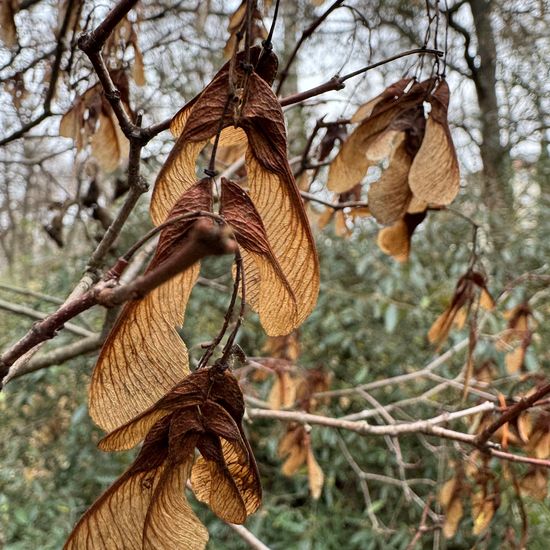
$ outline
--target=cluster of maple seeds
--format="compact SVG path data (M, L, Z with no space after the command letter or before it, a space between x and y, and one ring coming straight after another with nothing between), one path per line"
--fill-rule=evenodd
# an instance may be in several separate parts
M380 177L367 188L368 208L362 207L356 213L353 206L349 214L339 211L336 215L337 230L341 234L346 234L346 221L370 214L380 223L387 226L379 231L378 244L382 251L400 261L405 261L409 258L411 237L417 226L425 219L428 207L441 207L451 203L459 191L460 179L458 163L447 119L447 115L450 93L445 79L433 78L420 82L407 77L391 85L380 94L360 107L349 122L358 125L345 140L338 126L329 126L321 155L326 156L326 147L332 147L337 140L343 141L341 148L330 164L327 187L338 195L338 202L346 202L352 198L357 200L361 197L364 179L370 168L385 165ZM333 213L331 208L319 221L321 227L329 221ZM431 107L426 114L426 105Z
M255 372L254 381L260 381L271 375L274 379L267 400L271 409L275 410L286 409L296 409L311 413L317 410L322 401L315 397L315 394L328 390L330 386L331 375L321 368L309 369L304 371L297 368L296 364L299 354L299 339L297 331L285 336L268 338L264 350L269 357L260 362L265 368ZM287 426L278 443L278 456L284 460L280 471L288 477L296 476L305 466L311 496L316 500L320 498L325 478L324 473L316 459L312 445L311 428L291 421Z
M203 548L206 544L209 535L190 507L185 496L184 487L188 479L197 498L208 505L220 518L233 523L244 523L248 515L254 513L261 503L261 489L258 471L251 448L241 426L245 408L241 391L237 381L231 373L213 366L194 371L149 409L109 434L99 444L100 448L107 451L130 449L144 439L143 445L133 464L94 504L80 520L66 543L66 549L126 547L137 548ZM195 459L195 448L202 455Z
M93 548L96 541L112 544L133 536L136 548L204 547L208 535L181 494L189 476L196 498L209 504L213 511L228 522L241 523L259 506L261 494L256 465L240 424L244 410L241 390L228 372L223 382L234 381L230 394L219 383L203 381L219 377L227 366L219 362L190 374L186 348L177 331L182 323L187 300L199 273L197 264L137 301L127 304L105 342L92 377L89 401L90 414L96 423L110 432L100 446L107 451L130 447L145 438L144 445L135 463L87 512L68 539L67 548ZM286 135L281 107L270 87L278 64L274 54L256 47L251 49L248 57L255 70L244 69L245 53L223 67L201 94L187 104L172 120L171 130L178 140L158 176L151 204L151 216L156 225L165 224L148 271L158 267L185 242L198 216L229 226L238 244L247 303L256 311L268 335L287 334L301 324L315 306L319 285L318 261L307 219L286 155ZM214 212L213 180L210 176L196 182L196 169L199 153L214 139L214 147L246 147L246 178L241 184L221 178L218 212ZM119 509L142 486L139 509L131 521ZM176 515L182 528L170 531L164 521ZM195 459L195 448L202 455Z
M464 516L464 512L468 499L473 522L472 533L478 535L485 531L491 522L500 504L500 479L491 469L489 456L475 450L467 459L464 464L458 463L450 464L455 474L442 485L439 495L439 501L445 514L443 532L447 538L452 538ZM538 407L537 409L523 412L513 422L505 424L492 435L492 440L501 444L502 448L506 449L511 446L521 449L529 455L541 459L550 458L550 407ZM545 467L532 465L519 476L506 464L502 464L503 481L512 486L519 497L528 496L541 502L546 499L548 492L548 471ZM489 414L485 413L473 419L471 429L476 433L482 433L484 429L492 423L493 419ZM536 386L526 394L517 397L527 397L546 382L540 379Z

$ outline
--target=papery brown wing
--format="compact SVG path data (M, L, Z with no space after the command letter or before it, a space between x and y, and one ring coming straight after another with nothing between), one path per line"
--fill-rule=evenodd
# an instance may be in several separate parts
M385 130L376 135L376 139L371 140L370 144L366 149L364 153L369 162L373 164L377 164L387 159L394 154L396 148L402 143L404 136L404 132L395 130Z
M391 121L392 113L386 113L376 118L371 124L362 124L351 133L330 165L327 183L327 188L332 191L338 193L342 193L347 191L362 181L369 167L375 165L376 161L369 158L365 153L368 148L373 145L375 141L386 128Z
M93 135L98 117L102 110L103 101L101 95L101 87L99 83L87 89L82 95L77 97L68 111L62 117L60 121L59 131L59 135L65 137L73 139L78 152L88 144L88 138Z
M209 141L216 133L225 108L228 91L228 73L223 69L191 104L187 104L174 118L172 124L173 133L181 132L166 161L159 172L155 185L151 202L150 213L154 223L158 225L164 221L168 213L180 196L186 192L196 181L196 164L200 152Z
M175 137L179 137L184 128L189 116L191 109L197 102L200 97L206 92L210 93L210 88L219 84L218 77L227 78L229 70L229 61L222 66L204 90L185 104L183 108L178 111L171 121L170 130ZM270 85L273 83L278 67L278 60L276 55L272 52L262 51L262 47L254 46L250 50L250 57L251 61L255 66L255 72L265 81ZM237 57L237 66L244 58L244 53L240 52Z
M192 484L196 497L201 501L206 503L218 517L232 523L243 524L247 517L246 508L240 493L225 463L220 439L212 435L208 435L201 438L198 444L198 448L202 456L194 463L192 474Z
M473 525L472 534L478 535L487 529L492 520L497 508L497 495L485 495L483 490L475 493L471 496Z
M184 106L174 117L171 124L171 131L178 139L157 177L150 207L151 217L156 225L163 222L175 202L196 180L196 163L199 153L218 130L220 120L224 112L228 93L229 63L226 63L203 91ZM278 62L276 56L270 52L260 57L261 47L254 47L250 49L251 63L256 64L254 76L271 83L275 76ZM221 133L225 135L221 145L226 146L242 142L242 134L227 128ZM233 121L232 113L228 112L226 118L225 126L231 126ZM237 57L237 74L241 70L239 64L244 58L242 51Z
M298 470L302 466L307 462L307 457L308 451L306 447L302 445L296 445L290 449L286 459L282 466L281 470L284 475L290 477L294 475Z
M467 317L467 312L464 308L473 300L474 284L468 273L466 276L461 277L457 283L451 302L444 312L440 315L432 325L428 333L428 338L431 344L439 344L446 340L453 323L462 329Z
M376 164L376 154L373 161L366 155L366 151L373 146L397 115L422 99L422 95L418 93L422 84L415 84L409 93L404 93L411 79L403 79L392 85L378 96L360 108L358 112L352 121L361 121L360 125L352 132L342 146L338 154L330 165L327 186L330 191L341 193L346 192L362 180L370 166Z
M443 532L446 538L453 538L457 530L459 524L462 519L464 512L463 505L460 497L456 497L450 502L448 507L445 511L445 518L443 528Z
M185 495L186 483L190 475L194 457L194 450L199 440L199 434L190 434L182 440L179 440L175 446L170 443L171 451L169 460L152 496L143 527L143 550L172 550L176 549L195 550L204 550L208 541L208 531L196 516L189 504Z
M526 352L526 347L520 344L520 345L505 355L505 364L506 370L508 374L514 374L520 370L524 364Z
M220 374L214 371L215 375L212 380L212 385L210 394L212 399L222 406L231 416L239 426L244 416L245 406L242 391L236 378L229 370L226 370Z
M412 214L417 214L424 213L427 209L428 205L426 202L419 199L413 195L410 201L407 209L407 213Z
M195 265L152 291L142 299L126 305L119 316L102 349L92 377L89 398L90 414L96 423L109 432L132 419L149 407L189 373L187 349L177 330L182 324L187 301L199 271L199 266ZM194 220L183 220L169 226L162 231L156 252L147 271L154 269L183 244ZM209 180L202 180L183 195L170 213L173 217L197 210L211 210L211 189Z
M249 461L243 464L238 452L235 450L235 446L227 440L221 439L221 443L224 462L229 473L238 490L244 504L247 515L251 515L258 509L261 504L262 494L261 485L256 463L248 442L243 433L242 436L248 449L249 455ZM199 457L193 466L192 479L193 490L198 499L209 504L210 492L210 484L209 486L210 473L208 462L205 458Z
M110 108L103 109L99 117L99 125L96 131L91 138L91 148L92 154L102 169L108 172L112 172L118 168L120 161L128 157L129 149L129 142L121 129L116 117Z
M434 93L429 99L432 108L427 121L425 133L420 149L414 158L409 176L409 184L415 196L427 202L444 205L451 203L457 195L460 185L460 175L456 153L448 124L447 114L449 99L449 89L446 82L442 81Z
M130 449L142 441L151 428L160 420L172 412L168 410L156 409L150 409L136 418L110 433L106 436L98 443L98 447L104 451L117 451Z
M319 284L318 263L313 240L301 199L286 157L286 139L283 115L277 99L268 85L258 74L252 73L249 78L248 94L238 123L247 133L250 146L247 155L247 167L250 196L263 222L271 248L296 298L299 311L295 319L289 319L284 327L264 327L272 334L288 333L301 323L310 313L316 302ZM187 188L195 173L195 162L201 148L216 132L226 104L228 75L222 71L203 92L193 107L180 136L157 179L151 206L151 214L155 223L161 223L173 201ZM230 124L232 118L228 115L226 125Z
M208 400L201 407L204 423L210 434L199 446L202 456L197 459L193 467L192 478L193 489L198 499L209 504L217 515L232 513L233 517L230 521L236 522L239 517L240 501L231 497L233 484L237 489L245 508L245 515L238 521L243 522L247 514L254 513L261 503L261 488L257 468L252 451L240 424L242 415L237 408L238 425L234 420L235 406L231 406L228 410L217 403ZM242 394L233 376L223 373L226 379L225 388L222 390L222 381L217 379L217 384L212 386L211 397L221 403L229 401L235 402L234 392L238 391L242 401ZM230 499L231 505L225 504L225 512L219 507L222 503L214 493L224 488L226 493L223 499ZM232 481L228 482L227 475ZM231 389L232 384L237 387Z
M376 108L379 109L390 101L397 99L402 96L405 90L412 80L411 78L404 78L387 87L384 91L374 98L361 105L352 117L350 122L354 123L361 122L369 118L373 113Z
M141 549L143 528L148 508L155 489L164 471L168 450L168 430L167 419L158 423L151 431L145 441L142 449L132 465L88 510L82 517L73 530L64 546L64 550L119 550L123 548Z
M262 502L262 491L259 473L253 453L247 438L241 426L239 426L242 438L248 451L249 461L244 465L240 461L239 453L233 443L223 439L221 440L224 459L227 467L238 488L246 508L247 514L249 515L257 511Z
M433 344L439 344L443 342L447 339L451 328L460 310L460 306L450 305L434 322L431 326L428 333L428 340Z
M307 458L306 462L308 470L308 482L311 495L314 500L318 500L321 495L324 482L324 474L315 457L313 451L310 446L307 453Z
M304 321L315 306L319 288L319 266L313 239L300 195L295 183L286 155L286 135L282 111L276 97L266 83L253 73L250 78L249 97L243 110L243 119L241 124L247 133L250 145L246 158L246 165L248 176L249 194L263 222L270 245L295 296L298 308L296 320L290 320L285 327L281 327L277 330L265 327L269 335L277 335L289 333Z
M412 160L406 149L405 135L402 132L400 143L393 151L390 157L388 166L382 173L380 179L371 185L368 191L368 198L369 210L378 222L386 225L393 224L406 213L412 194L408 185L408 175Z
M277 370L275 380L271 389L267 400L271 409L278 410L284 408L289 408L294 405L296 398L296 392L299 380L291 376L289 372L282 370Z
M258 312L263 327L269 332L285 332L289 323L295 323L298 316L298 305L295 295L280 266L270 246L262 220L247 193L235 183L222 178L221 205L220 213L232 228L239 246L247 252L242 254L245 279L247 301L254 310Z
M295 474L301 466L307 462L307 458L309 446L306 441L306 434L302 425L292 427L288 427L286 432L279 442L278 447L278 456L285 459L281 469L282 473L287 476L291 476Z
M247 448L238 426L228 412L221 406L213 401L207 401L200 406L201 414L203 418L203 423L207 431L230 442L234 448L240 463L245 465L249 458Z
M533 467L521 478L520 485L521 494L543 502L547 498L548 492L548 476L547 469L540 467Z
M193 373L188 376L168 393L147 410L107 435L98 444L99 448L105 451L110 451L130 449L139 443L159 420L169 415L173 415L175 426L180 425L182 421L187 423L187 429L201 429L201 424L195 426L193 417L184 420L180 417L188 410L196 411L196 407L204 402L207 394L209 381L208 376L204 376L202 370Z
M123 476L95 503L77 525L64 546L64 550L95 550L99 548L107 550L118 550L122 548L141 548L143 525L153 492L163 471L162 465L157 468Z
M405 262L409 259L411 239L413 233L416 227L423 221L426 216L426 212L421 212L413 214L406 213L404 217L388 227L382 229L378 234L377 243L380 249L386 254L390 255L400 262Z

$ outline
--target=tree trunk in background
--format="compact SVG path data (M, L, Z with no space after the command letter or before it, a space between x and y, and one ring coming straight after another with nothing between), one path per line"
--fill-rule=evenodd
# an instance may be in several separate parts
M494 34L491 24L491 16L492 0L469 0L475 28L478 45L478 53L479 64L472 76L476 89L480 113L480 120L482 139L482 144L480 153L483 165L484 187L484 202L490 210L495 221L493 229L500 233L499 228L504 226L511 222L513 217L513 192L511 184L510 156L509 149L501 144L501 129L498 112L496 67L497 53Z
M292 52L306 24L304 25L305 19L302 13L301 5L300 1L282 2L282 17L284 25L283 52L278 52L281 64L280 68L284 67ZM290 158L295 155L304 148L307 139L305 128L305 119L302 105L297 105L287 111L287 135L293 135L293 140L288 145ZM290 95L298 91L298 80L297 73L300 59L296 58L293 63L284 84L282 91L283 96Z

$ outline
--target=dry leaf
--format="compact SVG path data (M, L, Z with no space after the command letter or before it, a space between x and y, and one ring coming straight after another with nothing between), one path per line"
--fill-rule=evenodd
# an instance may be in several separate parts
M395 119L423 101L431 84L431 80L420 83L414 83L409 91L404 93L412 79L402 79L389 87L377 97L358 109L361 115L353 118L352 122L361 120L360 124L349 136L342 146L338 154L330 165L327 185L328 189L337 192L344 192L361 182L370 166L377 163L369 158L369 153L375 160L391 152L393 134L387 134L386 130L391 130L390 126Z
M522 346L518 346L512 351L507 353L505 357L505 367L508 374L514 374L521 370L525 360L526 348Z
M455 534L463 515L462 493L463 489L462 481L463 475L463 471L459 468L456 474L450 479L444 483L439 492L438 499L445 514L445 518L443 528L443 533L446 538L452 538Z
M263 223L270 247L294 295L296 302L296 315L287 319L286 324L266 317L265 331L271 335L286 334L301 324L312 310L316 302L319 285L319 269L314 243L299 192L296 186L286 155L286 140L284 120L278 100L260 74L252 73L248 80L248 94L240 113L227 117L227 126L234 122L247 133L249 147L246 156L246 166L250 198ZM156 224L161 223L177 196L187 189L195 176L195 166L199 152L216 133L225 107L228 90L228 69L222 69L200 96L176 115L173 124L175 134L182 131L157 180L151 205L151 214ZM249 267L247 278L253 281L261 275ZM267 62L265 73L270 75L271 62Z
M455 534L464 512L462 502L460 498L454 498L450 503L448 507L445 512L445 519L443 527L443 533L446 538L452 538Z
M107 172L111 172L117 169L121 160L128 157L129 151L129 142L121 129L114 113L109 108L109 112L102 112L99 117L98 127L91 139L91 144L92 154L99 164L101 168Z
M104 96L100 85L96 84L74 100L72 107L61 117L59 132L60 136L72 138L78 151L84 149L90 141L92 154L104 170L110 172L115 170L123 159L128 158L129 148L129 143L120 126L112 109ZM111 76L121 94L126 109L130 112L128 105L128 83L123 71L112 71Z
M270 357L283 359L290 362L294 362L298 359L300 352L300 347L298 331L295 331L287 335L282 336L268 337L262 349L263 352Z
M145 437L143 448L132 466L98 501L84 516L69 539L74 545L68 548L117 548L127 547L123 541L143 540L143 548L159 549L178 548L204 548L208 537L206 531L189 508L184 492L186 481L190 478L198 499L207 503L218 516L227 521L243 523L248 515L256 511L261 502L261 488L256 463L242 427L244 404L242 393L234 376L221 366L199 369L185 378L154 405L105 437L99 444L103 450L127 449L135 445ZM136 515L127 520L124 505L127 499L135 499L138 506ZM202 455L195 460L194 451L196 447ZM135 545L130 547L142 548L140 544Z
M186 347L177 330L182 325L185 306L200 268L195 265L154 290L141 300L129 303L125 306L102 348L91 382L89 402L90 414L96 423L106 430L111 430L134 417L152 404L189 372ZM194 220L183 220L168 226L162 231L155 255L148 269L152 269L160 264L176 249L184 243ZM174 207L170 215L175 216L198 210L211 210L211 182L207 178L193 186Z
M483 305L491 308L494 303L487 289L485 278L481 273L470 270L458 280L451 302L447 308L436 320L432 325L428 333L428 338L430 343L439 345L446 340L453 324L460 330L464 325L469 311L475 297L475 290L478 289L488 297L484 299Z
M530 497L541 502L545 500L548 494L548 474L546 469L542 467L533 467L523 476L519 483L521 492L522 495Z
M233 230L242 255L246 286L246 299L253 309L258 312L263 327L272 334L285 333L289 324L296 324L298 317L298 305L294 292L287 279L269 244L264 226L261 218L248 194L237 184L222 178L221 183L221 204L220 213Z
M410 201L409 205L407 209L407 213L414 214L421 213L425 212L428 206L426 202L419 199L413 195Z
M76 525L64 546L64 550L117 550L121 548L140 548L166 550L177 547L198 550L206 547L208 533L189 506L183 488L188 477L193 459L194 446L191 440L185 448L179 447L177 461L168 468L166 464L169 454L165 430L168 424L164 419L150 431L138 456L132 465L90 508Z
M449 99L449 87L444 79L428 99L432 107L426 125L425 135L420 148L413 160L409 176L409 183L411 190L416 197L429 203L445 205L451 203L458 193L460 185L460 174L456 154L447 120L447 114Z
M308 447L306 444L306 433L304 427L299 425L289 425L285 434L278 444L278 455L282 458L286 458L281 470L284 475L290 477L294 475L299 469L303 465L307 463Z
M285 370L278 369L276 372L276 378L267 400L271 409L276 410L293 407L296 397L297 381Z
M454 497L458 487L458 482L456 477L452 477L452 478L446 481L440 489L438 498L439 502L444 509L448 508L451 502Z
M311 495L314 500L318 500L321 495L324 482L324 474L315 457L310 446L307 455L308 481Z
M426 216L425 211L417 214L412 214L406 213L404 217L396 222L391 226L381 229L378 234L377 243L382 252L392 256L396 260L400 262L405 262L409 259L411 240L412 234L418 225L423 221Z
M235 49L237 39L236 35L245 22L247 4L246 0L243 0L235 12L231 15L227 29L230 34L230 36L224 48L224 56L227 60L232 55ZM258 9L254 9L252 13L252 30L251 37L253 42L257 39L263 39L267 38L267 30L263 23L261 13Z
M497 501L497 495L486 495L484 491L480 491L473 494L471 498L472 506L472 515L474 522L474 526L472 532L474 535L478 535L487 529L493 517L498 506Z
M400 144L393 149L388 166L383 172L379 180L371 185L368 192L368 198L369 210L379 223L386 225L393 224L407 212L407 208L412 197L408 184L408 175L412 160L406 149L406 144L404 140L404 133L401 133L401 137Z

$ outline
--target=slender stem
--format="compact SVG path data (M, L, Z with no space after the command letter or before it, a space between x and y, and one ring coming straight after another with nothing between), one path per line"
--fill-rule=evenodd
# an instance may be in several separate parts
M218 334L213 341L209 344L207 349L200 360L197 368L199 369L206 366L214 351L221 341L227 330L231 320L238 294L239 286L242 274L242 261L240 261L240 253L237 248L235 256L236 264L235 280L234 281L232 296L224 317L224 322Z
M144 244L161 231L167 227L184 220L202 217L209 217L223 223L223 218L220 216L211 212L198 210L173 217L152 229L136 242L126 253L121 256L121 259L127 262L131 260L133 256Z
M271 51L272 47L272 40L279 12L280 0L276 0L273 18L267 38L262 42L263 49L267 51Z
M244 317L246 302L246 295L245 274L243 266L242 257L239 250L236 254L237 269L240 271L241 285L241 301L239 315L232 331L222 351L221 364L225 365L232 350L233 344L235 339L242 324Z
M368 207L368 203L364 201L349 201L340 203L336 203L324 200L317 197L313 194L304 191L300 191L301 197L309 201L313 201L331 208L335 210L341 210L347 208L363 208Z
M281 106L286 106L295 104L330 91L344 89L346 80L365 73L368 71L406 56L417 54L426 54L440 56L444 54L439 50L428 49L420 48L416 48L395 55L342 76L336 75L326 82L309 90L291 95L284 98L280 99Z

